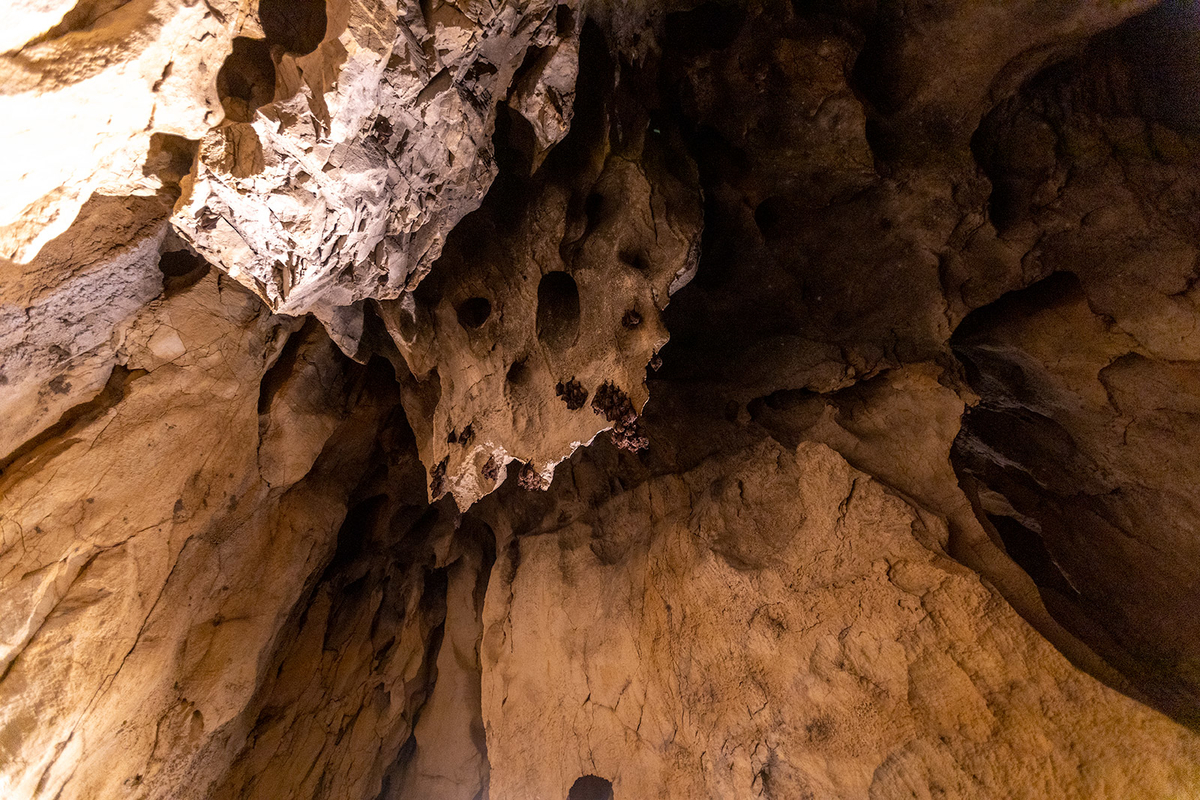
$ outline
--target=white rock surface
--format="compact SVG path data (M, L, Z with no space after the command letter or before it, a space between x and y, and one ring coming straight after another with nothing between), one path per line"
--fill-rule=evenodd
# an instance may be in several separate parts
M325 38L313 54L276 57L274 102L211 131L203 141L197 175L173 222L196 249L259 295L277 312L297 314L325 305L345 306L368 297L393 298L416 285L439 255L447 231L478 204L495 175L491 138L497 111L531 47L557 47L547 81L573 86L576 65L569 56L575 27L559 28L560 6L548 0L478 4L405 0L397 9L384 4L373 10L346 2L330 2ZM523 101L522 111L535 117L549 100L544 91ZM556 106L559 119L570 112Z

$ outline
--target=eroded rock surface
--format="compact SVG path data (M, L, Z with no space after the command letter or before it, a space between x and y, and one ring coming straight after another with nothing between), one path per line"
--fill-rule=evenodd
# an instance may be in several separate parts
M713 459L684 474L660 477L603 499L564 491L540 527L500 532L501 547L485 611L483 713L492 765L491 790L500 797L563 797L581 775L607 776L617 797L1167 797L1189 792L1200 778L1200 741L1192 734L1078 672L971 572L918 543L928 522L916 511L822 445L805 443L793 454L769 442L727 459Z
M660 312L695 272L701 226L701 204L694 166L674 132L651 120L647 109L627 110L635 93L645 91L645 78L629 64L623 73L609 58L598 30L585 31L584 54L593 71L580 93L576 130L531 178L524 174L538 166L540 146L522 120L511 116L501 134L509 174L500 179L479 211L464 220L451 237L438 269L409 297L381 305L380 316L414 378L406 387L407 407L421 409L413 418L423 462L432 466L431 496L449 492L464 509L504 481L511 460L523 461L529 487L548 486L557 463L607 428L633 451L644 447L634 421L647 400L646 367L669 337Z
M280 8L288 23L277 33L264 21L265 38L239 37L218 81L227 120L203 139L196 174L174 221L194 247L261 296L274 310L295 315L323 305L345 306L369 297L393 298L416 286L440 253L446 233L483 197L495 174L490 137L498 108L529 56L513 98L516 110L532 118L543 150L562 138L569 124L575 70L576 17L571 6L547 1L488 4L404 2L398 7L337 2L295 24L298 13Z
M157 173L161 156L200 139L222 116L215 80L237 30L247 23L247 5L224 1L192 3L175 0L83 0L75 4L50 0L7 4L0 12L0 77L5 87L0 99L6 156L0 174L5 191L0 201L0 257L22 263L30 262L48 242L66 231L93 195L123 199L129 195L154 196L165 183Z
M520 798L741 797L1178 798L1200 787L1200 697L1197 280L1200 276L1200 6L1193 2L932 3L543 1L44 2L0 9L5 189L0 219L0 796L18 798Z

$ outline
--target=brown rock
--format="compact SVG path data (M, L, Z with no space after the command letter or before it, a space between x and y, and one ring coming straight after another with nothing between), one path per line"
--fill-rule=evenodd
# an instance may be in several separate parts
M1187 792L1200 777L1200 746L1193 734L1077 671L972 573L921 545L913 535L928 525L923 516L823 446L805 443L794 454L768 444L677 476L661 477L590 507L565 494L554 511L571 522L535 535L504 531L485 610L483 701L493 795L565 797L573 782L589 773L611 781L615 797L808 797L923 796L938 792L957 797L1164 797Z
M1200 634L1197 629L1200 210L1200 16L1186 3L637 2L260 0L251 4L38 0L0 9L5 198L0 215L0 798L449 798L814 797L1126 798L1190 796L1200 782Z

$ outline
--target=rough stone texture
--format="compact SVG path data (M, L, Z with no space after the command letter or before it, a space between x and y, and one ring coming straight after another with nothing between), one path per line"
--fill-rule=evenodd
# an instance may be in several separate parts
M4 798L254 798L925 797L1189 797L1200 783L1197 481L1200 235L1200 6L1193 2L691 2L217 2L21 0L0 10L5 199L0 203L0 792Z
M352 411L333 454L302 485L269 487L258 471L258 385L287 333L250 294L211 275L178 296L146 309L126 342L127 363L115 369L102 399L56 436L6 465L3 475L4 679L0 685L5 796L116 796L141 786L161 795L183 775L200 744L239 713L258 681L258 672L312 567L326 556L345 506L344 469L370 441L371 402ZM292 393L321 393L322 387L293 382Z
M591 409L606 383L625 401L634 417L646 402L645 367L669 337L660 315L671 294L687 283L695 269L701 223L700 199L692 164L643 113L620 118L620 104L641 87L636 78L625 76L623 87L596 31L587 31L584 56L599 72L580 91L579 128L531 179L521 176L539 157L540 142L530 145L518 120L510 123L506 164L513 172L496 185L481 209L466 219L450 238L437 270L410 297L381 305L381 318L414 377L405 390L423 462L439 470L430 486L433 498L450 491L463 509L504 481L507 463L517 458L540 477L531 486L548 485L556 463L604 429L626 425L610 408Z
M1066 624L1085 634L1105 659L1122 669L1161 707L1195 725L1200 719L1200 629L1193 611L1200 604L1197 543L1195 380L1200 363L1200 230L1196 227L1200 156L1195 135L1200 109L1183 98L1200 84L1195 48L1200 39L1200 11L1192 4L1175 4L1093 41L1076 59L1048 72L990 114L976 138L976 150L994 185L988 206L1006 256L987 260L995 269L959 284L962 301L973 306L1007 289L1027 287L967 317L951 342L982 402L965 417L954 463L978 491L983 517L1039 585L1048 607ZM1154 571L1142 568L1154 554L1169 554ZM968 247L993 249L977 239Z
M582 774L611 779L616 798L732 797L1169 797L1185 795L1200 782L1200 739L1077 671L973 574L917 542L927 524L922 515L822 445L806 443L792 454L771 443L600 499L566 485L540 526L512 532L498 528L500 548L485 609L483 718L487 729L493 797L560 798Z
M1155 358L1134 336L1094 313L1078 283L1067 276L1040 283L961 328L959 346L984 401L969 413L955 448L955 465L977 481L978 503L1016 560L1038 580L1047 605L1070 624L1090 633L1100 654L1133 675L1144 691L1176 714L1195 721L1200 693L1194 613L1200 598L1197 576L1197 512L1195 450L1198 440L1196 390L1200 367L1196 360L1172 361ZM1172 555L1154 570L1144 567L1158 552ZM1063 329L1073 331L1068 343L1059 338ZM1168 482L1161 478L1166 464L1173 474Z
M757 416L774 405L820 416L821 398L922 363L969 407L985 392L972 376L969 354L946 339L970 312L1058 271L1076 273L1094 312L1112 319L1158 359L1195 360L1193 287L1196 271L1195 111L1185 97L1200 85L1194 47L1200 20L1191 4L1167 4L1071 50L982 117L971 139L930 141L916 122L901 124L869 105L822 130L812 124L815 113L867 79L860 60L838 59L806 81L788 81L784 44L830 42L852 53L869 42L851 10L807 5L785 23L751 7L744 11L703 8L667 19L665 45L683 56L668 76L681 82L682 111L698 125L693 141L706 199L704 249L698 277L666 312L671 338L655 392L673 409L708 407L709 427ZM1024 615L1080 666L1184 719L1196 705L1183 654L1200 637L1187 617L1190 559L1181 556L1159 595L1187 631L1172 642L1132 633L1156 628L1151 604L1119 623L1111 604L1080 613L1044 594L1046 571L1023 556L1020 570L980 504L973 483L963 480L973 512L963 515L962 494L945 473L910 476L915 444L898 439L882 449L827 439L848 458L890 482L950 523L950 553L987 576ZM1148 497L1142 509L1104 512L1142 548L1168 537L1190 548L1191 511L1164 514L1157 497L1192 496L1189 460L1170 432L1157 445L1104 455L1093 478L1101 478L1113 458L1145 462L1139 479ZM1025 424L1005 426L991 467L955 460L973 473L1064 469L1063 459L1017 455L1037 433ZM1108 403L1102 392L1073 397L1033 386L1028 408L1055 418L1072 406ZM1088 544L1077 557L1092 559L1128 597L1146 584L1123 567L1128 556L1101 555ZM1023 392L1021 371L1010 366L990 376L994 402L1021 416L1004 397ZM952 418L936 435L938 457L956 432ZM892 403L932 418L927 398ZM1092 541L1091 527L1075 514L1074 542ZM876 159L871 173L853 155L861 142ZM837 135L842 161L815 148ZM1076 337L1073 326L1060 322L1044 337ZM1131 643L1115 642L1106 627L1122 627ZM1171 430L1188 432L1191 423L1177 416ZM1065 480L1072 494L1084 489L1078 477ZM1058 360L1047 340L1041 359ZM1124 658L1125 647L1138 646L1140 656ZM791 90L797 99L767 103ZM787 423L806 430L814 419ZM891 150L884 140L909 143Z
M474 785L467 797L473 797L487 773L482 751L482 730L477 736L454 715L459 708L479 708L479 676L475 646L486 565L479 540L456 537L451 508L426 508L424 472L416 458L411 434L397 408L377 437L376 454L385 467L368 474L352 492L333 556L312 593L298 607L304 611L289 623L283 645L264 673L266 678L246 716L245 744L225 777L202 796L218 798L337 797L377 797L382 790L406 779L405 785L433 781L434 790L406 796L437 797L437 780ZM417 748L412 774L397 773L393 766L405 745ZM448 760L451 770L440 776L423 749L428 747ZM227 736L228 747L243 740Z
M0 380L4 395L4 412L0 419L0 451L8 455L55 423L69 409L91 399L104 385L113 366L129 323L163 290L163 277L156 267L165 227L166 203L157 198L95 199L84 210L80 221L90 229L88 238L66 234L47 245L33 262L21 268L6 262L0 285Z
M328 2L324 29L311 36L317 43L310 53L266 28L266 39L240 38L226 66L225 123L204 136L196 174L174 221L195 248L259 295L276 311L294 314L329 305L345 306L369 297L393 298L416 285L439 255L447 231L478 204L495 174L490 138L497 109L522 69L512 106L533 120L543 149L564 136L571 115L570 93L554 91L574 85L575 18L569 6L548 2L455 3L442 1L360 4ZM523 69L528 51L533 61Z
M82 0L76 3L20 0L0 8L0 118L4 118L3 147L7 155L0 166L0 182L6 189L0 200L0 257L23 263L31 261L48 242L67 230L92 195L122 200L129 195L153 196L164 183L156 173L158 157L201 138L222 116L215 84L216 74L229 51L234 31L246 24L246 4L217 0L196 3L177 0Z

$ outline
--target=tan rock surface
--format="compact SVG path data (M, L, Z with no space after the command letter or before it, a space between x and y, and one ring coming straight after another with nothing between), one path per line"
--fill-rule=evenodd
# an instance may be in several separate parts
M0 790L7 797L54 795L65 797L167 796L203 743L239 714L257 684L262 663L308 575L327 556L345 508L344 459L370 441L371 402L352 411L340 446L313 475L314 483L269 486L258 470L258 385L289 330L243 290L212 276L142 314L126 342L127 363L114 369L104 401L57 436L6 465L2 478L3 572L4 676L0 686L0 741L5 765ZM294 382L292 392L311 393L315 387ZM330 417L345 417L343 409L329 408Z
M922 515L822 445L804 444L794 453L768 444L680 475L654 479L594 506L567 492L540 527L503 533L484 616L484 719L487 727L492 797L560 798L582 774L611 780L615 797L1186 797L1200 782L1200 743L1192 733L1078 672L972 573L918 543Z
M215 0L20 0L1 9L0 392L0 798L260 798L493 800L712 797L1182 798L1200 795L1200 621L1197 484L1200 239L1200 11L1194 2L743 2Z
M669 338L661 313L674 293L687 284L696 268L702 213L692 165L682 175L672 169L673 143L642 114L618 121L620 107L638 87L624 85L601 67L600 85L617 85L602 95L596 88L580 94L580 128L533 178L511 177L496 186L480 210L465 220L450 238L437 270L411 297L381 305L380 315L413 376L405 393L423 462L431 469L431 496L449 492L464 509L502 483L512 460L524 462L530 486L548 486L558 462L608 428L629 448L640 448L634 419L650 397L644 382L647 365ZM508 154L516 171L540 160L540 142ZM586 58L602 59L600 37L586 37ZM619 122L629 127L621 137Z
M0 342L0 453L10 454L54 424L69 409L94 397L104 386L131 322L163 290L163 275L158 271L159 251L166 232L165 217L169 206L159 198L108 199L90 202L80 218L87 235L67 233L46 246L35 260L22 267L5 261L0 279Z

